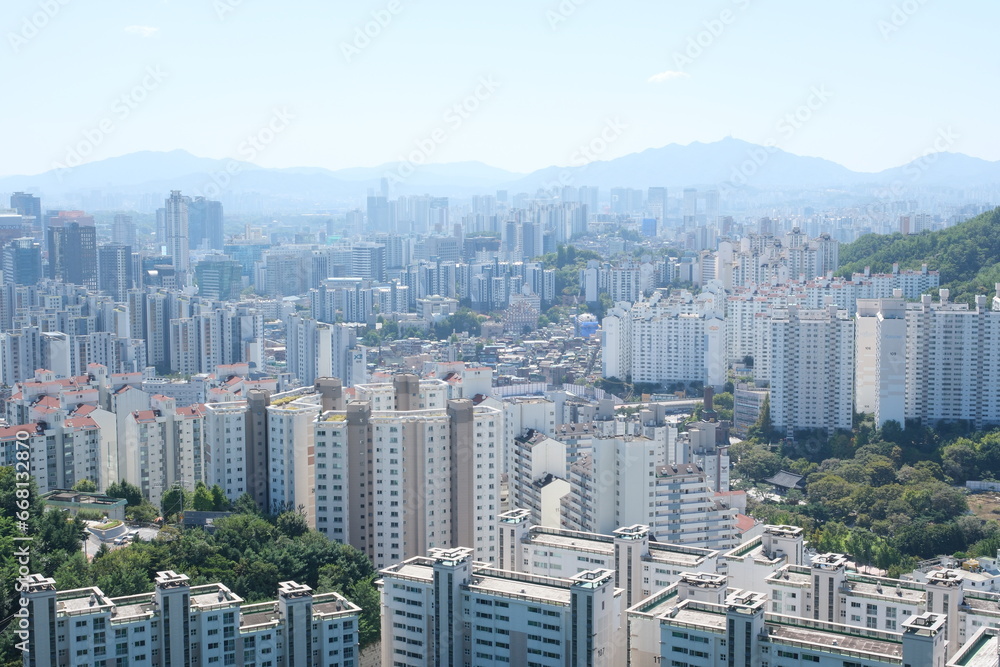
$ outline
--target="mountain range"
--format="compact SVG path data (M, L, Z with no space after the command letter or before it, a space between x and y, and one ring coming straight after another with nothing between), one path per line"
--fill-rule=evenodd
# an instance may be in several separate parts
M391 175L393 195L430 193L435 195L468 196L505 188L512 194L565 185L646 188L652 186L714 188L787 189L828 188L884 188L892 186L959 189L1000 185L1000 163L956 153L940 153L919 158L908 164L875 173L856 172L827 159L801 156L732 138L710 143L673 144L583 166L549 167L527 174L514 173L478 162L432 164L416 167L391 163L375 167L332 170L311 167L271 169L244 162L197 157L185 151L139 152L30 176L0 177L0 192L31 191L50 200L96 191L126 195L167 192L174 189L215 198L222 194L250 193L304 202L359 201L370 188L378 189L380 178Z

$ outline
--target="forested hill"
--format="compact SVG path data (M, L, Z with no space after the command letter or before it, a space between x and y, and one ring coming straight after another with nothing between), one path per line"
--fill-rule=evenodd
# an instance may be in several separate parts
M890 272L894 263L899 263L901 269L918 269L926 262L930 269L940 271L942 287L950 288L952 301L972 303L976 294L993 295L996 283L1000 281L1000 207L966 222L944 230L914 235L867 235L850 244L842 246L840 250L841 267L838 274L847 276L871 266L872 272Z

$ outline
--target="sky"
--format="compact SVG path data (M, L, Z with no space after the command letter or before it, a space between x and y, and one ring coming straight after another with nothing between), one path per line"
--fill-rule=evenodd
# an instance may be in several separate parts
M1000 6L995 0L847 0L816 2L797 0L507 0L500 2L437 0L107 0L5 0L0 61L6 100L1 106L0 175L37 174L72 160L87 162L144 150L184 149L200 157L246 159L266 167L368 167L417 157L428 162L476 161L520 173L579 160L581 146L599 147L586 159L607 159L673 143L712 142L731 136L837 162L857 171L876 171L906 163L931 148L943 130L952 138L946 149L999 161L1000 53L993 44Z

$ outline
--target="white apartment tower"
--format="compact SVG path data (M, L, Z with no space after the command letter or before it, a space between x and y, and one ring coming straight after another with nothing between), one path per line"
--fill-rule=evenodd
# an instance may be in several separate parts
M411 667L436 666L539 665L543 666L588 665L597 667L625 665L623 591L614 586L615 572L604 569L588 570L572 576L553 578L496 569L473 561L473 549L459 548L450 550L434 550L424 557L415 557L382 570L382 664Z
M165 225L166 231L167 253L173 260L173 266L178 275L185 275L190 271L188 207L190 200L182 195L180 191L171 191L171 196L165 200L166 221Z
M1000 424L1000 356L994 352L1000 347L1000 299L994 299L993 310L987 310L987 297L976 296L975 309L969 309L966 304L949 303L949 290L941 289L939 302L933 304L930 295L924 295L919 304L909 304L906 313L906 389L905 408L906 416L932 425L940 421L969 421L979 430L986 425Z
M844 311L838 311L834 305L822 310L801 310L793 305L783 309L774 309L766 320L765 339L771 362L769 371L771 423L792 437L796 431L805 429L846 430L852 428L855 337L855 321Z
M855 408L858 413L875 415L877 427L881 428L887 421L894 420L901 426L905 425L906 349L907 332L906 317L906 304L902 297L902 290L897 290L897 296L892 299L858 299L856 317Z

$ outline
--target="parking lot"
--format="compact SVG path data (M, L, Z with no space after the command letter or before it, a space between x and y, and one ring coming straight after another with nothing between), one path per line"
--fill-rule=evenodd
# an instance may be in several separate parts
M88 531L82 546L84 552L88 559L92 559L102 544L101 540ZM139 530L138 540L149 541L155 538L158 534L160 528L152 527L146 527L137 528L129 526L129 531ZM127 545L115 545L112 539L106 543L110 549L117 549L122 548Z

